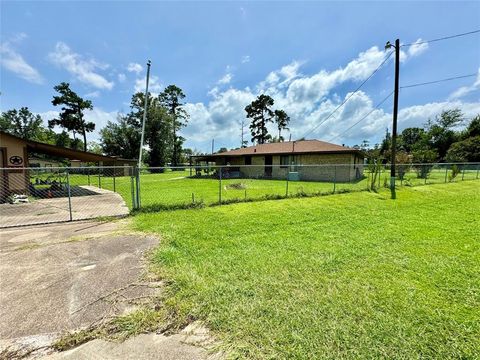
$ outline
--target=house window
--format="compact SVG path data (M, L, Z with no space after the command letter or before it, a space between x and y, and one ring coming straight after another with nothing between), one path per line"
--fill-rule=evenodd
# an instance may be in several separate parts
M288 171L297 171L297 160L296 156L292 155L281 155L280 158L280 168L289 168L290 166L290 170Z
M252 157L250 156L246 156L245 159L245 165L251 165L252 163Z

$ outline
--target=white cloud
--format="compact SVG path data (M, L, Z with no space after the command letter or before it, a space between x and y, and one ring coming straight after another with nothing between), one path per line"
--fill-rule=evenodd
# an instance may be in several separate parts
M331 71L323 69L312 75L301 74L301 62L295 61L269 73L264 80L260 82L253 88L222 90L215 86L208 94L213 98L207 103L186 103L186 109L191 115L189 125L181 131L187 139L186 146L198 148L207 152L212 138L217 142L222 142L231 147L239 146L240 140L239 122L245 118L245 106L261 93L267 93L275 99L274 108L284 109L291 117L290 129L294 139L301 137L326 117L351 94L340 96L334 92L341 84L354 83L351 87L366 79L375 70L385 57L385 53L374 47L362 53L343 67ZM341 108L315 131L306 138L316 138L328 141L338 135L333 141L353 145L369 138L372 144L381 140L387 127L391 127L392 116L391 111L392 101L388 100L380 109L374 109L376 102L365 92L359 91ZM443 110L455 107L461 108L467 118L472 117L480 108L480 102L467 103L460 101L450 101L446 101L419 105L401 109L399 113L399 130L412 126L423 126L429 117L432 118ZM368 116L345 134L345 130L367 115ZM275 134L274 125L269 128ZM406 53L406 57L413 56Z
M131 63L128 64L127 69L128 72L134 72L138 74L143 70L143 68L141 64L131 62Z
M251 61L249 60L251 60L249 55L246 55L242 57L241 62L242 63L247 63Z
M21 41L26 38L26 34L20 33L10 40L0 44L0 62L3 67L19 76L21 78L29 82L37 84L42 84L44 81L43 77L40 75L39 71L29 64L27 62L22 55L17 52L12 45Z
M162 90L162 86L159 81L159 78L156 76L150 76L149 81L149 92L155 95L158 95ZM146 77L142 77L144 78L137 78L135 81L134 89L135 93L140 92L144 93L145 91L146 81Z
M97 69L104 70L109 66L99 62L94 59L85 59L80 55L72 51L69 46L62 42L58 42L55 47L55 50L49 54L48 58L55 64L65 69L73 75L80 81L96 88L103 89L113 89L114 83L109 81L104 77L96 72Z
M220 84L226 84L230 83L233 77L234 76L230 73L225 74L220 80L219 79L217 83Z
M449 98L450 100L454 99L458 99L465 96L470 93L480 89L480 69L479 69L477 74L477 78L473 84L469 86L465 86L461 87L451 94Z
M94 92L90 92L84 95L85 97L90 98L96 98L100 96L100 92L98 91L92 91Z
M429 46L428 43L422 43L423 40L420 37L418 40L413 43L413 45L409 46L408 51L408 56L411 57L417 56L423 53L427 50Z
M97 141L100 139L99 130L106 126L107 122L110 121L115 122L119 113L116 111L109 112L95 106L94 109L85 111L85 120L90 121L95 123L95 128L94 132L87 134L88 141ZM50 111L36 113L41 116L44 121L45 125L48 125L48 120L58 117L59 111L50 110ZM60 132L63 130L56 126L55 131Z
M119 82L121 83L125 82L126 78L126 75L122 73L119 73L117 77Z

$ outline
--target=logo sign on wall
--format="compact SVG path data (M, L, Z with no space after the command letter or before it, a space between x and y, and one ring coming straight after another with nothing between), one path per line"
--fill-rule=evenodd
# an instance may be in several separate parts
M23 158L20 156L11 156L9 159L9 163L14 166L21 166L23 163Z

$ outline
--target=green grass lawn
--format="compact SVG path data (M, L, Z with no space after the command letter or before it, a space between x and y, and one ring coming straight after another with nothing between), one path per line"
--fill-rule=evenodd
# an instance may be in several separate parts
M189 178L190 172L186 171L169 171L157 174L142 173L140 178L141 202L144 207L159 205L166 206L189 204L193 202L202 202L207 205L218 203L220 190L222 201L254 200L272 196L286 196L295 196L299 194L314 195L330 193L334 190L338 192L367 190L370 176L366 170L362 180L342 183L324 182L290 181L287 188L287 180L245 179L223 179L220 187L219 179L209 178ZM132 182L130 177L115 177L99 176L95 174L90 175L70 174L70 181L73 186L89 185L110 190L115 190L122 195L128 206L132 208ZM450 182L451 170L434 168L430 173L427 179L419 179L415 171L409 171L405 176L403 181L397 181L398 186L414 186L437 183L444 183L446 178ZM473 180L478 176L477 170L466 170L465 173L461 173L452 181ZM385 168L378 179L377 185L381 187L389 185L390 172ZM48 174L31 177L33 182L36 178L46 178ZM60 181L66 181L66 176L62 176Z
M152 258L154 268L166 280L165 305L177 325L196 319L203 321L213 332L229 355L234 358L283 359L356 358L453 358L474 359L480 357L480 185L477 180L455 183L403 188L397 192L398 200L390 200L388 192L375 193L359 192L324 197L243 203L218 207L139 214L132 219L137 230L158 233L163 240Z

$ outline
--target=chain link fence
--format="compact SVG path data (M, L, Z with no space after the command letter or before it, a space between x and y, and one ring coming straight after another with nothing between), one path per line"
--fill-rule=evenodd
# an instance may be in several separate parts
M135 182L135 167L124 167L116 167L52 168L6 168L0 169L0 227L38 224L89 219L101 217L126 216L134 206L136 197Z
M130 166L116 167L44 168L0 168L0 227L26 225L128 215L132 210L155 211L182 208L190 208L238 202L295 197L317 196L356 191L376 191L381 188L390 186L390 164L324 164L320 165L291 165L197 166L146 168L139 169ZM479 179L480 163L463 163L452 164L439 163L435 164L400 164L396 166L396 187L426 185Z
M317 196L356 191L377 191L381 188L390 186L390 164L323 164L321 165L278 165L260 166L254 165L232 166L205 166L149 168L142 168L139 175L140 201L142 211L158 211L170 209L196 207L237 202L296 197ZM400 164L396 166L396 187L415 186L479 179L480 163L472 163L452 164L438 163L436 164Z

